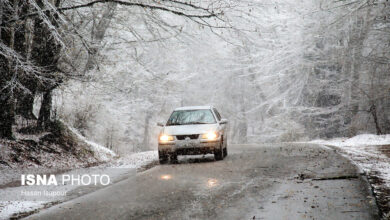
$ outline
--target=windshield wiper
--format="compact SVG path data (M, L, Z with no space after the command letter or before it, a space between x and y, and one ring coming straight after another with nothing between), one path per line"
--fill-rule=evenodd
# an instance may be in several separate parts
M210 123L202 122L192 122L190 123L188 124L208 124Z
M179 123L169 123L171 124L167 124L167 126L172 126L179 125L183 125Z

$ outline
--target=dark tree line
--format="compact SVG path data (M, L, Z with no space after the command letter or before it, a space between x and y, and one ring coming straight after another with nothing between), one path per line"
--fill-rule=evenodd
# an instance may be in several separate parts
M117 4L129 7L137 7L147 11L163 11L187 18L198 23L204 23L205 19L223 14L216 8L211 9L202 7L185 1L169 0L144 2L146 3L116 0L100 0L79 2L56 0L1 0L0 5L0 126L0 138L14 139L12 127L15 123L15 116L19 115L26 119L37 120L37 129L43 130L49 128L51 121L53 91L70 78L81 77L83 73L92 69L94 64L93 59L98 50L97 46L103 40L108 24L105 20L98 24L104 26L95 35L91 45L83 41L83 45L71 45L74 46L84 46L88 54L87 64L83 67L73 67L71 61L66 63L72 68L59 68L61 60L65 53L64 51L67 47L65 38L69 38L63 30L72 28L65 16L67 11L91 7L98 4L109 4L108 10L102 12L112 17ZM33 113L34 100L37 95L41 96L41 107L37 118Z
M34 96L38 94L43 94L42 104L38 118L38 127L42 129L49 123L50 119L51 101L52 91L60 84L64 77L60 70L57 69L61 46L52 35L52 31L45 22L48 22L54 27L58 27L56 20L56 14L52 12L45 12L48 20L44 21L41 16L36 16L19 21L11 22L7 21L27 14L35 10L29 1L19 0L13 0L0 3L0 8L1 15L0 19L1 29L0 36L2 47L2 53L0 57L1 73L0 86L1 90L0 99L0 137L7 138L13 138L12 129L16 113L27 119L36 119L33 113ZM44 7L43 1L36 1L38 7ZM54 2L55 8L59 6L61 2L58 0Z

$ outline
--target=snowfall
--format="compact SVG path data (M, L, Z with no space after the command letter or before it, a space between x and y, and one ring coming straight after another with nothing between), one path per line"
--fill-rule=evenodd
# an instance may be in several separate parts
M129 169L137 170L141 170L146 166L150 165L158 161L158 156L157 151L148 151L136 153L114 159L115 153L108 149L98 144L87 140L77 132L73 130L73 132L81 139L87 143L94 152L103 161L107 163L91 168L76 169L62 174L61 175L85 173L89 173L90 170L94 169L94 170L98 169L102 173L109 173L110 178L112 183L120 181L122 177L128 175ZM5 219L22 217L24 213L34 212L44 208L50 207L51 205L66 201L67 197L64 198L54 197L51 199L45 199L45 201L0 201L0 219ZM47 186L34 186L33 191L41 191L45 190L48 191L52 190L70 192L78 191L79 186L67 184L69 185ZM30 187L28 188L31 192L31 186L20 186L16 187L0 187L0 198L5 198L11 194L12 195L19 193L25 188Z
M340 138L329 140L316 140L309 142L319 144L326 148L332 148L350 160L360 169L360 173L367 177L371 190L375 196L378 207L383 214L383 219L390 219L390 135L381 135L364 134L349 138Z
M390 187L390 135L381 135L364 134L349 138L340 138L328 140L313 140L308 143L319 144L326 148L330 147L337 150L343 155L348 158L360 168L362 172L369 173L375 172L383 180L387 187ZM132 154L118 158L107 163L99 166L104 171L113 168L126 168L139 170L146 166L156 164L158 160L158 156L157 151L147 151ZM11 217L18 217L18 213L24 213L33 212L48 207L53 204L65 201L56 199L43 201L6 201L0 202L0 219L7 219ZM85 140L91 147L97 153L103 158L107 157L112 157L115 153L95 143ZM13 190L20 191L20 187L26 187L24 186L15 187L0 188L0 198ZM77 186L64 185L62 186L55 186L58 191L63 190L67 191L74 190ZM114 175L114 179L119 180L123 173L118 172ZM48 186L35 186L38 187L45 187L46 190ZM70 174L75 171L69 171Z
M337 148L341 154L348 158L360 168L363 172L367 173L376 173L383 180L387 187L390 187L390 135L383 135L363 134L350 138L340 138L328 140L316 140L309 142L328 146L332 146Z

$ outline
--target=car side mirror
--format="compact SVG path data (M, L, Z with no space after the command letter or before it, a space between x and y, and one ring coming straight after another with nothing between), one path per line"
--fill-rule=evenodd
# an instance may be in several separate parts
M221 119L220 124L227 124L228 122L228 120L226 119Z
M157 126L164 127L164 124L160 122L159 123L158 121Z

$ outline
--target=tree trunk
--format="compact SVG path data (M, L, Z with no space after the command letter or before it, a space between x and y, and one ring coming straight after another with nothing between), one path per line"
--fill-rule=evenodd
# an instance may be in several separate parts
M229 128L229 133L228 137L230 138L230 142L232 143L236 143L236 129L237 131L236 126L235 120L231 119L233 120L229 120L229 124L230 130Z
M41 22L40 18L36 18L34 22L34 29L33 37L34 44L32 50L32 59L36 61L40 66L46 67L44 70L51 74L50 78L52 78L54 82L50 82L44 83L36 90L43 92L42 104L39 113L37 124L38 129L46 129L50 127L51 121L52 99L52 93L57 86L62 82L62 79L55 74L54 73L58 71L57 66L61 50L61 46L50 36L50 30ZM58 24L56 20L57 16L53 14L51 18L50 17L51 21L55 27L58 27ZM59 7L61 0L53 0L49 3L53 4L53 7Z
M377 109L375 104L372 104L369 111L370 111L373 117L376 129L377 135L379 135L383 134L381 129L379 123L377 115Z
M0 1L0 38L2 41L2 32L1 34L2 30L2 26L3 14L3 1Z
M50 124L51 120L51 116L52 98L52 91L54 90L47 90L43 95L42 104L40 109L39 114L37 125L39 129L47 129Z
M16 113L17 114L22 116L27 119L36 119L36 118L33 113L34 97L32 94L26 94L17 100Z
M143 149L148 149L150 140L149 137L149 126L150 122L151 114L150 112L147 112L145 119L144 135L143 144Z
M239 83L240 85L240 90L242 91L240 95L240 100L239 102L240 106L239 121L238 126L239 132L238 136L239 140L239 143L246 143L248 142L247 135L248 131L248 127L246 111L246 102L245 98L246 90L246 82L241 79Z
M0 104L0 138L13 139L14 139L13 133L12 130L12 126L14 122L15 119L14 114L14 104L13 99L12 97L8 97L4 99L1 99Z
M239 143L246 143L248 142L247 138L248 126L246 120L247 119L242 119L242 121L240 120L238 128L238 135Z
M16 113L21 115L27 119L36 119L33 113L34 98L37 87L37 83L33 80L27 77L23 77L20 79L21 83L32 93L26 93L18 95L16 106ZM26 18L24 25L25 32L24 30L24 36L19 36L24 38L24 43L20 46L22 54L25 54L26 61L30 61L32 49L33 40L33 36L34 20L31 18ZM29 4L25 6L24 5L26 13L31 13L31 7Z
M354 34L349 40L348 46L346 54L347 60L345 68L345 73L348 74L349 85L345 87L348 89L347 94L348 103L347 104L349 111L346 111L345 119L346 118L349 123L355 115L356 116L359 110L360 100L363 95L361 91L363 85L361 82L362 66L363 60L361 59L361 55L363 47L364 42L367 38L369 33L369 29L372 25L372 21L370 20L371 12L371 8L368 8L365 16L359 17L357 18L358 22L357 28L353 29L352 31Z
M34 30L34 22L35 20L31 18L27 18L25 24L25 47L26 59L28 62L31 58L31 54L33 46ZM31 11L31 7L29 6L27 6L27 12L30 13Z
M91 35L92 43L93 44L91 47L88 55L88 59L85 68L85 72L90 70L93 69L96 63L94 59L100 48L106 32L115 13L115 12L117 5L116 3L109 3L105 9L102 14L102 16L98 22L94 24Z
M1 69L2 74L4 74L0 79L0 89L4 89L3 90L0 95L0 138L14 139L12 128L13 124L15 120L15 113L14 96L12 86L6 84L10 83L10 80L15 73L13 68L13 62L12 58L7 58L3 56L0 57ZM1 41L5 43L8 42L9 48L14 49L15 39L15 24L13 23L8 27L3 29L9 29L4 31L4 35L1 34L3 28L0 29L0 36ZM19 0L12 1L13 9L8 15L12 16L16 16ZM8 17L4 13L3 2L1 2L0 8L1 16L1 20Z
M389 114L390 112L386 109L390 109L390 97L379 100L379 101L377 109L378 117L381 122L381 130L383 134L390 134L390 119Z

